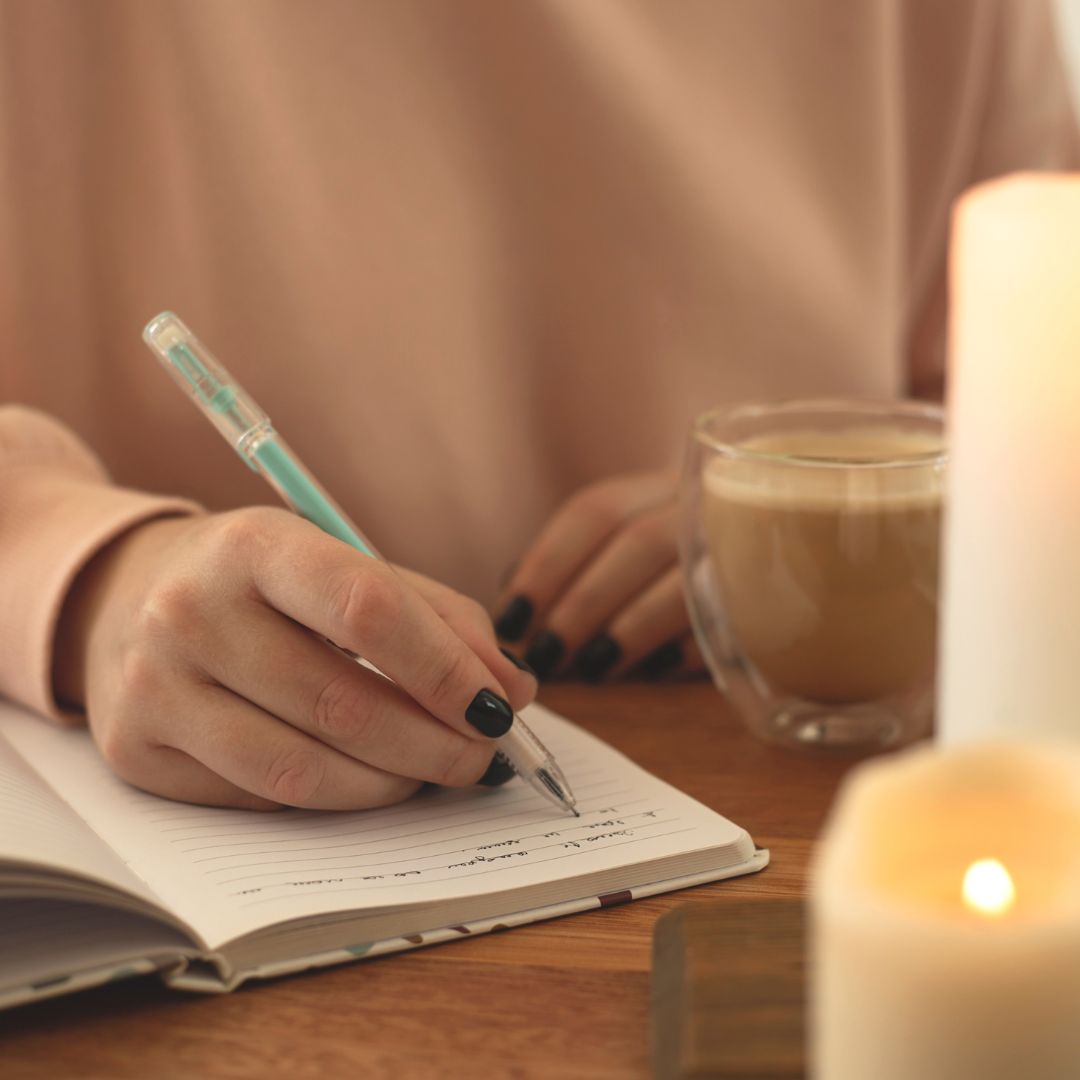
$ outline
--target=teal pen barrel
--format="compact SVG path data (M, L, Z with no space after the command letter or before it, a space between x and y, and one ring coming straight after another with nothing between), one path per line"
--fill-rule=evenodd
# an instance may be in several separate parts
M377 552L348 520L305 469L274 434L259 441L249 452L259 469L293 510L325 531L367 555L378 559Z

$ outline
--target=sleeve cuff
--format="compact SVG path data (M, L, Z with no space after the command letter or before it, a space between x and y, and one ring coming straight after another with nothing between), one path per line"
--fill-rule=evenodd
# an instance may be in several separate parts
M0 555L6 570L0 578L0 692L38 712L66 724L81 723L81 714L62 709L54 698L52 677L54 642L59 616L67 595L78 574L103 547L130 528L156 517L199 513L201 507L189 500L156 496L73 477L70 472L41 465L28 465L6 470L0 538Z

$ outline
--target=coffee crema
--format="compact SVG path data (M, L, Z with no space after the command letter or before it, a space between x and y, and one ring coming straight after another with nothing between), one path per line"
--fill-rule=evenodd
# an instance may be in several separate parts
M940 436L896 427L868 426L836 430L794 429L749 439L710 461L704 475L703 510L705 533L736 653L764 678L772 692L824 704L840 705L899 697L931 684L935 660L943 473Z

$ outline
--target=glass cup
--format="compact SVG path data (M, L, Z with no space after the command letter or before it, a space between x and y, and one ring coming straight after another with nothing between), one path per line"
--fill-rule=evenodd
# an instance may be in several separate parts
M815 400L743 405L704 413L691 431L681 490L681 556L688 604L696 638L717 685L755 734L789 746L852 749L898 746L928 734L933 722L941 514L946 460L942 409L925 403Z

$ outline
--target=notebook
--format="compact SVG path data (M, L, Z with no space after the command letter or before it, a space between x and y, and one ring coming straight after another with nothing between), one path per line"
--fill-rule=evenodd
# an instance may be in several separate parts
M85 730L64 730L0 702L0 1008L155 971L172 987L223 993L250 979L262 979L501 929L759 870L769 861L745 830L646 772L609 746L536 704L524 716L556 756L578 799L581 818L566 815L516 779L499 789L429 789L394 807L359 812L233 811L174 802L134 790L107 770Z

